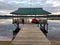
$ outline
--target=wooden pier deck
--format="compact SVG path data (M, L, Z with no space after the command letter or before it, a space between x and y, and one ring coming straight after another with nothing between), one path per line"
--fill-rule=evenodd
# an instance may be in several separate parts
M24 24L23 28L19 31L16 37L12 42L11 45L51 45L50 41L49 41L41 31L37 26L37 24Z

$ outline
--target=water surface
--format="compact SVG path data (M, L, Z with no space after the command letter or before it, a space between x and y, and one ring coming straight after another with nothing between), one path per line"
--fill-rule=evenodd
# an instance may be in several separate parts
M49 24L48 27L48 39L53 40L60 40L60 20L49 20L48 23Z
M0 40L4 40L2 41L7 40L11 40L13 36L13 32L16 28L12 22L13 22L12 19L0 19ZM60 40L60 20L48 20L48 34L47 38L50 40ZM20 24L20 29L22 26L22 24Z

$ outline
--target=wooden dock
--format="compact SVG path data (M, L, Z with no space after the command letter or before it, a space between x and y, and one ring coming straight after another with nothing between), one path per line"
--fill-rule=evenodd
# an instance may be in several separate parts
M51 45L50 41L46 38L46 37L37 26L37 24L24 24L23 28L19 31L16 37L12 42L11 45Z

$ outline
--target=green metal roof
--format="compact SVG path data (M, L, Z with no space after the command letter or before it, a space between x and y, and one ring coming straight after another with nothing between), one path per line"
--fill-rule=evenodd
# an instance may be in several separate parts
M11 14L22 15L41 15L52 14L50 12L46 11L41 8L19 8L19 9L15 11L10 13Z

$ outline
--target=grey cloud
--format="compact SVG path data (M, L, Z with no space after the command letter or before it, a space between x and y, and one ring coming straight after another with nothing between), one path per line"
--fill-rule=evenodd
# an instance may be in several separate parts
M58 12L60 12L60 7L44 7L44 9L48 11L53 13Z
M18 8L31 7L36 7L40 8L38 7L42 8L41 7L50 12L59 12L60 10L60 6L55 7L54 8L52 3L54 2L48 3L45 2L48 1L48 0L3 0L5 1L0 1L0 10L11 10L12 11L17 9ZM58 1L56 2L60 1L60 0L55 0L53 1ZM22 3L16 3L18 2L24 2ZM50 1L52 0L49 0ZM15 1L15 2L14 3L14 1Z

